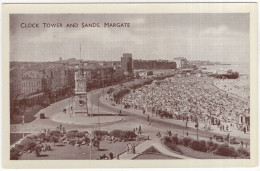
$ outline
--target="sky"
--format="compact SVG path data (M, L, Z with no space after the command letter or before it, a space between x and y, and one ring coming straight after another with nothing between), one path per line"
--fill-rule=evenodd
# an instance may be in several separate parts
M73 58L89 60L96 60L119 61L123 53L132 53L134 59L152 60L157 59L172 60L176 57L185 57L189 60L204 60L217 61L225 63L249 63L250 50L249 31L249 13L210 13L199 13L193 14L183 13L181 14L174 13L170 14L10 14L10 57L11 61L54 61L60 58L65 59ZM103 27L104 23L130 23L130 27ZM63 27L55 28L44 28L42 23L62 23ZM29 23L38 23L40 28L21 28ZM100 27L82 27L82 23L99 23ZM77 23L79 27L71 28L66 28L66 23ZM81 45L81 56L80 53L80 43Z

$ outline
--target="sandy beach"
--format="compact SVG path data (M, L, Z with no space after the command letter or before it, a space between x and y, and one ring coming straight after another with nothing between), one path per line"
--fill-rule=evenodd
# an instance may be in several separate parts
M234 79L215 79L213 83L214 85L220 89L229 93L230 94L234 95L243 99L243 100L247 100L250 99L250 76L248 75L242 75L238 77L240 78Z

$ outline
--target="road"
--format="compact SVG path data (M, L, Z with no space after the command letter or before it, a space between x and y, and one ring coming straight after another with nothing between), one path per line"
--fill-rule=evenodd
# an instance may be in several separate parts
M172 123L166 122L165 120L167 119L152 118L152 127L157 128L161 130L165 130L165 132L168 130L174 130L180 132L184 131L188 131L190 136L191 135L197 135L197 130L193 128L190 127L186 128L183 126ZM115 113L119 113L121 110L111 105L103 103L99 98L103 98L103 93L107 93L101 89L100 89L89 95L89 99L95 106L99 106L100 109L112 111L110 112ZM147 115L142 115L134 113L136 112L127 111L127 109L122 109L122 113L125 118L123 122L135 122L141 125L147 125ZM210 134L213 134L203 130L199 130L199 137L203 137L209 140ZM239 138L238 141L239 143L241 139L244 143L248 143L251 141L247 138ZM218 133L214 133L215 136L216 135L223 136L225 137L227 133L222 134Z
M67 130L75 129L82 130L93 130L97 129L106 130L123 129L134 130L132 129L141 124L144 131L148 135L152 138L159 129L163 134L168 130L178 131L178 135L182 135L183 130L188 131L190 136L196 137L197 131L196 129L189 127L186 129L183 125L171 123L169 119L163 119L151 117L152 119L152 124L148 125L147 119L147 115L138 114L132 110L126 109L122 109L122 112L124 120L119 122L113 123L105 123L94 125L87 125L69 124L63 123L62 125L66 127ZM30 123L26 123L23 128L21 124L11 124L11 133L20 133L24 132L29 133L37 133L41 131L45 128L55 128L61 123L51 120L52 116L61 111L64 107L68 105L68 99L55 103L46 108L45 112L48 118L46 119L40 119L38 114L35 115L36 119ZM88 101L93 104L97 109L98 105L101 112L102 110L106 111L110 111L115 114L119 114L120 108L111 105L103 102L100 98L103 98L103 94L107 92L102 89L99 89L88 92ZM226 132L222 134L218 133L211 133L203 130L199 130L199 137L208 140L210 135L211 134L226 136ZM237 139L238 142L242 141L249 144L249 138L244 138L242 137ZM106 90L111 87L105 87Z

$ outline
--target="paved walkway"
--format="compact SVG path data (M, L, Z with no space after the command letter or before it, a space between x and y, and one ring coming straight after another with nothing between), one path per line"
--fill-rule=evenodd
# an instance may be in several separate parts
M152 140L147 140L141 143L135 148L136 152L135 154L132 154L125 152L120 155L119 154L119 159L122 160L131 160L133 159L144 152L144 151L153 146L161 153L166 155L182 159L192 159L194 158L187 157L174 152L170 151L163 145L161 143L159 139L156 139Z
M210 130L208 132L209 136L211 134L213 135L214 133L221 134L224 136L227 136L228 132L229 133L231 137L235 137L248 139L249 141L250 137L250 132L245 133L235 128L229 127L229 131L220 131L220 129L216 126L218 125L212 125ZM167 119L162 119L158 116L152 115L152 113L147 111L146 112L144 115L141 110L130 108L126 109L122 108L121 110L123 114L124 112L125 111L130 112L144 116L148 117L149 114L151 120L162 120L165 122L171 123L177 125L185 127L186 122L181 121L183 120ZM104 100L104 98L100 98L100 100L101 102L106 104L112 106L110 101L108 100ZM204 123L199 123L199 131L205 131L204 128ZM195 123L192 123L190 120L188 123L188 127L191 128L195 128ZM119 109L121 108L120 103L119 105L113 106L115 108Z
M69 115L71 114L58 113L52 117L52 120L57 122L71 124L87 125L98 124L109 123L118 122L123 120L123 117L117 116L106 116L102 115L98 116L90 117L86 114L77 114Z

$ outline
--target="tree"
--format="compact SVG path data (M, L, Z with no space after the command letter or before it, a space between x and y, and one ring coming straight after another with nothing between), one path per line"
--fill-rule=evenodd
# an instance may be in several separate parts
M55 143L59 142L58 141L58 137L54 136L53 137L52 135L51 140L54 144L55 147Z

